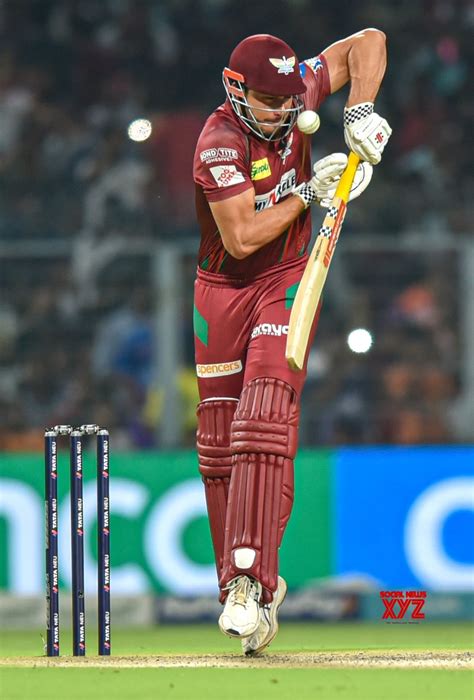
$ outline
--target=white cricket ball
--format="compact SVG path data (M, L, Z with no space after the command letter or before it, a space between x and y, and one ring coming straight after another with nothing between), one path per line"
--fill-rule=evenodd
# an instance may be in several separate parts
M319 128L320 124L320 119L317 113L311 110L305 110L299 114L297 120L297 124L298 128L302 133L307 134L312 134L316 132Z

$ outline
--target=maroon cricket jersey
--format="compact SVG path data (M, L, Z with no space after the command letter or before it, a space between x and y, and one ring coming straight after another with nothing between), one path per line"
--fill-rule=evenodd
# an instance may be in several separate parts
M199 137L195 153L193 170L196 189L196 207L201 236L198 263L200 269L235 277L251 278L279 263L297 259L305 253L311 238L310 207L306 210L277 238L242 260L235 259L226 251L208 203L229 198L254 187L256 211L260 211L277 203L290 194L296 186L311 178L311 138L304 135L295 127L283 141L269 142L255 136L238 117L228 100L216 109L208 119ZM306 60L300 64L300 71L307 88L303 96L305 109L317 110L330 91L329 75L324 55Z

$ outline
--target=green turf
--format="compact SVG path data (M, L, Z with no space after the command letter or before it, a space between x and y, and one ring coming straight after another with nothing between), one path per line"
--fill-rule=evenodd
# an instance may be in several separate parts
M313 668L309 669L255 669L89 668L9 668L0 669L0 696L2 700L33 700L55 696L64 700L94 699L139 700L170 698L193 700L294 700L473 700L472 675L468 670L396 669ZM467 650L473 648L473 627L468 624L441 624L397 625L352 623L333 625L305 625L283 624L279 635L270 652L334 651L339 650ZM113 629L113 655L205 654L238 652L239 643L223 638L214 626L175 626L143 629ZM40 632L36 631L4 631L1 635L0 654L4 656L37 656L43 653ZM62 653L70 654L69 632L63 631ZM95 637L91 634L88 639L90 655L95 652Z
M231 669L119 669L112 670L92 669L9 669L3 669L2 700L37 700L54 697L64 700L85 700L91 698L101 698L105 700L149 700L177 699L182 700L330 700L400 700L466 700L472 697L472 679L467 671L387 670L322 669L318 670L302 669L255 669L251 670Z
M294 624L282 623L278 636L271 648L272 651L316 651L382 649L420 649L461 650L474 648L474 627L469 623L422 623L415 625L391 625L382 623L364 624L355 623L323 624ZM114 655L135 655L177 653L227 653L239 650L239 642L224 638L215 625L184 626L159 626L142 629L122 629L114 628L112 642ZM42 630L29 631L5 631L0 634L0 656L30 656L43 654ZM61 653L71 654L70 633L65 629L61 638ZM96 637L91 631L87 639L89 653L94 655L96 648Z

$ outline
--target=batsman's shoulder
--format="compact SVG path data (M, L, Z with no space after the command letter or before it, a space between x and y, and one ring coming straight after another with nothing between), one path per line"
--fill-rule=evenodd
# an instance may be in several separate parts
M212 113L205 122L197 143L197 148L206 147L214 147L219 141L219 145L239 147L239 145L245 145L246 139L244 134L232 115L228 113L224 106L221 106Z
M322 52L312 57L306 59L300 63L300 73L307 88L304 98L305 108L310 109L317 110L322 103L330 93L330 84L328 67L326 59Z
M232 118L224 110L219 108L207 120L197 142L194 160L195 171L207 166L225 164L243 167L248 159L247 155L248 147L245 135Z

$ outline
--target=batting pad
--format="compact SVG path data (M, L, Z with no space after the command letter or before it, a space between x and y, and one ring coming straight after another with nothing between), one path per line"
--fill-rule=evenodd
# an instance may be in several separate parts
M199 462L199 470L203 478L209 522L214 551L218 578L221 576L224 552L224 538L228 495L232 463L232 458L230 444L230 434L231 424L237 404L237 400L229 399L206 400L200 403L197 410L198 421L197 440L197 447Z
M231 450L233 454L233 463L227 508L223 571L220 580L221 590L236 576L244 574L256 578L263 586L263 602L270 602L278 584L278 550L292 509L294 488L293 479L293 458L296 452L299 406L295 391L284 382L271 378L257 378L245 386L231 427Z

